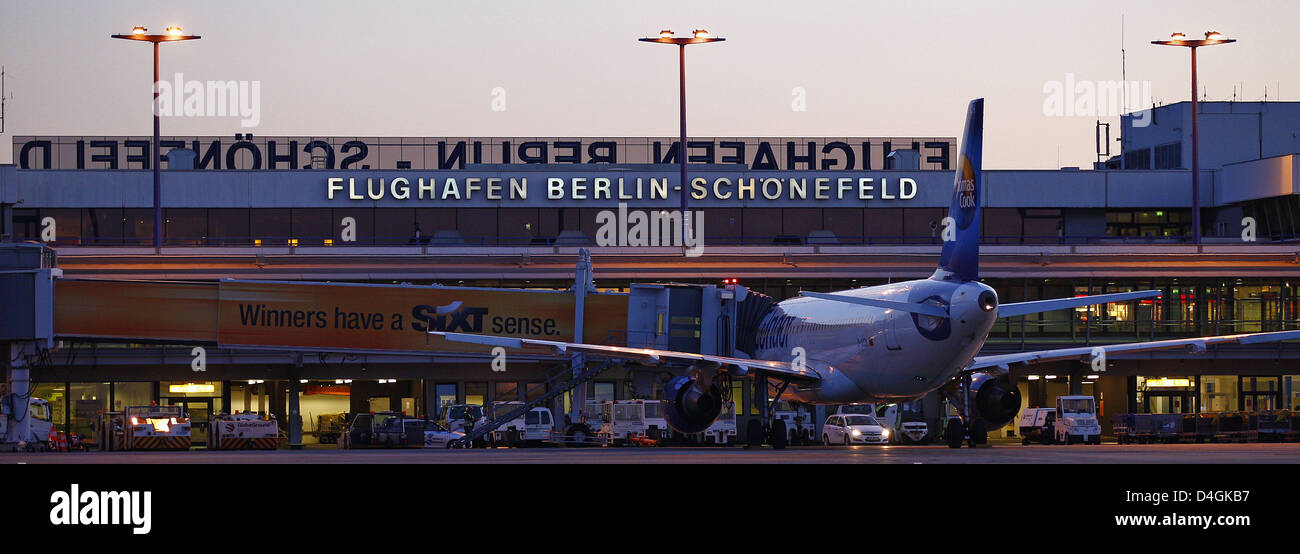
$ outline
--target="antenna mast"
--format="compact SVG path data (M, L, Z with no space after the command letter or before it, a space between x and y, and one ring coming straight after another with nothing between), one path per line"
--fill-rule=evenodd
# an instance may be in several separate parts
M1123 108L1121 110L1119 130L1119 140L1121 144L1121 155L1120 167L1123 168L1123 157L1125 150L1125 132L1123 124L1123 117L1129 114L1129 102L1127 97L1128 83L1126 76L1126 60L1125 35L1125 16L1121 13L1121 84Z
M4 126L5 116L5 104L7 99L6 96L4 84L5 78L5 71L3 66L0 66L0 134L4 134L5 124Z

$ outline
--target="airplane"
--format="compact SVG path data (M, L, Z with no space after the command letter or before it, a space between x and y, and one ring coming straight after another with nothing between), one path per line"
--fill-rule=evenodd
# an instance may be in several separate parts
M760 402L760 418L745 431L748 444L783 448L787 439L783 421L772 418L774 400L785 399L814 404L912 401L939 389L958 411L959 417L947 420L945 434L949 448L987 443L988 432L1006 426L1020 410L1022 400L1016 384L1016 371L1027 365L1060 360L1090 361L1108 354L1182 348L1202 353L1208 345L1227 343L1256 343L1300 339L1300 331L1240 334L1022 352L982 356L978 354L998 318L1159 296L1161 291L1149 290L1000 304L995 289L978 281L981 209L983 98L969 103L939 263L929 278L827 293L806 292L776 304L759 325L753 357L747 358L617 346L431 331L449 340L512 348L544 345L558 354L583 353L647 365L689 365L690 370L669 380L664 389L665 420L679 433L701 433L717 418L730 393L730 379L755 375L757 398L772 398L772 403ZM766 394L768 385L776 389L775 395Z

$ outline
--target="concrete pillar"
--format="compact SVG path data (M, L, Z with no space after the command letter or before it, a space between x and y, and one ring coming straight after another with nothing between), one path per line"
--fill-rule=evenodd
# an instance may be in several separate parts
M288 444L291 449L302 449L302 422L300 412L300 401L299 394L301 389L301 385L298 379L294 378L289 380L288 385L288 412L287 416L288 430Z
M21 441L26 441L31 438L30 394L30 371L26 364L26 358L22 343L10 343L8 348L3 349L8 358L7 377L8 391L7 400L10 404L11 414L5 442L14 443ZM44 440L45 436L38 439Z
M243 411L246 412L252 411L252 390L255 385L249 385L245 383L245 385L243 388L244 393L243 396Z
M1082 384L1084 379L1084 375L1077 371L1073 371L1068 376L1068 394L1073 396L1082 395Z

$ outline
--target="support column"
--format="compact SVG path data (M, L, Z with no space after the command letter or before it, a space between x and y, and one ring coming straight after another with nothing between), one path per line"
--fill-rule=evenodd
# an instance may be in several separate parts
M575 299L574 342L584 342L584 330L585 298L587 293L594 289L590 251L583 247L579 252L579 259L576 266L574 283L572 289ZM572 399L569 414L570 423L575 424L581 421L581 415L586 403L586 384L581 384L571 390ZM571 358L571 378L577 378L585 368L586 362L585 355L576 352Z
M7 377L8 393L5 399L11 411L5 441L13 444L31 439L30 388L30 370L27 366L26 361L25 343L11 342L3 350L7 356ZM38 439L44 440L45 436Z
M300 413L300 397L301 385L295 371L288 383L288 412L287 416L288 430L288 446L292 449L302 449L302 422Z

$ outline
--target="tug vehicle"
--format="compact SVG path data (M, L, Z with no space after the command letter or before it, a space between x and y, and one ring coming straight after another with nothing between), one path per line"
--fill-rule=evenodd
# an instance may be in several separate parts
M1056 442L1068 445L1076 443L1100 444L1101 432L1097 417L1095 398L1089 396L1061 396L1057 398L1056 417L1053 427L1054 438Z
M123 450L188 450L191 446L191 425L188 417L183 411L181 406L150 406L129 406L121 416L122 420L121 427L123 431Z
M274 417L265 418L258 414L250 413L240 414L217 414L210 420L209 448L216 450L276 450L279 442L279 427Z
M729 446L735 443L737 435L737 427L734 401L726 403L720 415L703 433L703 443L708 444Z
M811 444L816 434L816 424L813 416L805 406L797 406L787 410L778 410L774 411L774 417L785 422L785 426L788 436L788 444L795 445Z
M1035 442L1043 444L1053 444L1055 440L1055 430L1056 410L1052 408L1026 408L1022 410L1021 417L1018 427L1018 431L1022 439L1022 445L1028 445Z

